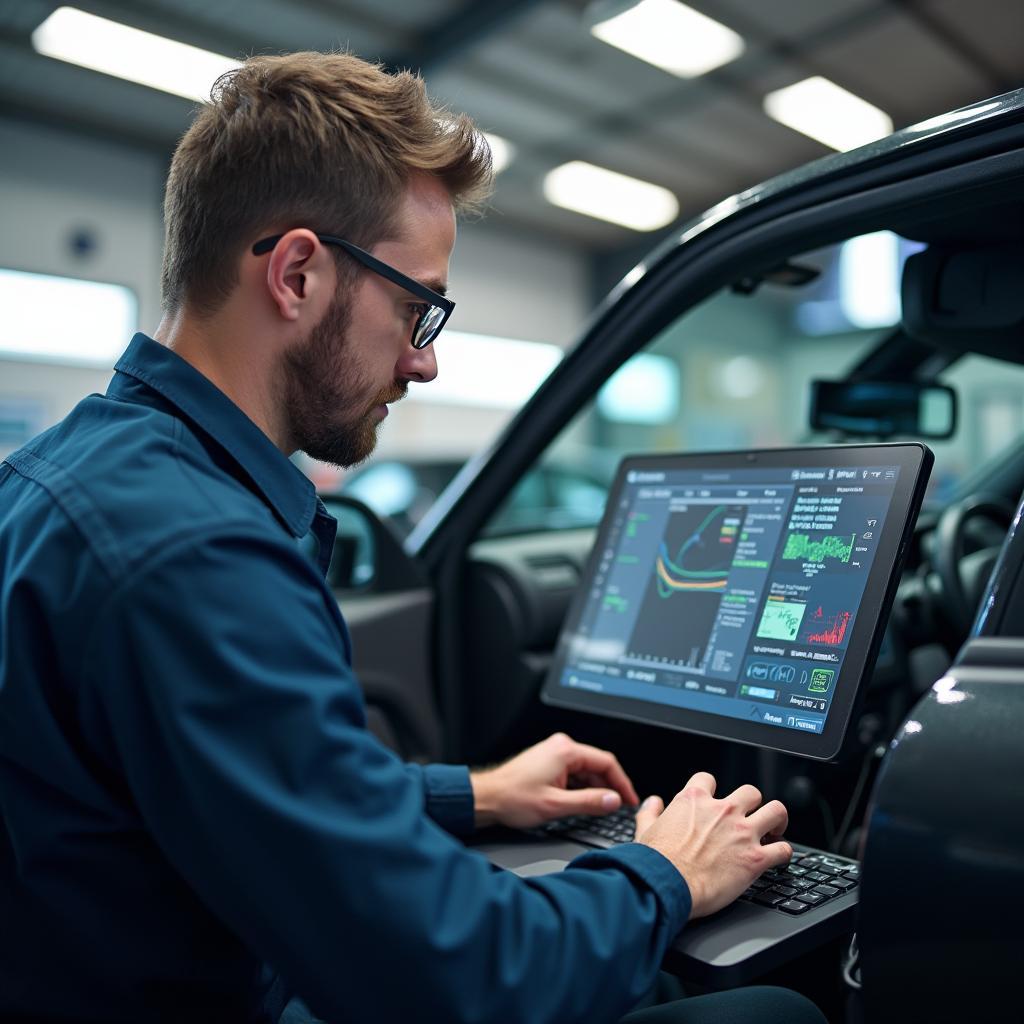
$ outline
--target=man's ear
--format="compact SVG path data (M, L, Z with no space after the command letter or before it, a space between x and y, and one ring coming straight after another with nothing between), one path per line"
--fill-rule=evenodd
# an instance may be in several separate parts
M271 252L266 271L266 283L270 297L283 319L294 322L310 316L318 321L328 298L334 294L335 262L311 230L302 228L289 231L283 235Z

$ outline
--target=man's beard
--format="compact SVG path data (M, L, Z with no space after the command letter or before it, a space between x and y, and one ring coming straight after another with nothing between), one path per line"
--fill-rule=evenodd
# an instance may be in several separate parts
M367 459L376 445L380 420L374 411L380 406L400 400L406 393L406 385L396 382L381 390L367 404L362 400L371 386L357 364L348 335L350 319L348 298L341 290L322 319L305 339L286 353L282 363L285 410L294 445L312 458L343 468L351 467Z

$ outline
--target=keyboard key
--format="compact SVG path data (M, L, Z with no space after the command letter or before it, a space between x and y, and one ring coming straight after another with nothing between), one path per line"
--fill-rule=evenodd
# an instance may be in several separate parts
M804 876L808 873L809 869L799 865L793 865L788 868L787 873L789 876L796 877L800 877Z
M832 875L818 871L810 871L805 877L810 880L816 882L826 882Z
M754 898L753 902L764 906L773 907L784 902L786 898L784 896L772 893L771 890L757 894Z
M784 885L775 885L770 891L770 892L784 896L788 898L795 895L798 890L792 887Z
M815 883L812 881L805 878L797 878L791 880L789 883L790 886L800 892L802 892L813 889Z
M770 883L760 878L756 878L751 884L750 888L756 891L761 891L770 887Z
M848 866L847 862L828 857L821 859L822 870L828 870L834 873L844 871Z
M859 880L860 874L860 865L850 865L845 868L843 872L843 876L850 879Z
M836 895L840 890L830 885L820 884L815 887L812 891L826 897L830 897Z
M778 905L776 909L795 915L805 913L811 909L810 905L805 902L797 900L786 900Z
M831 887L837 888L841 891L845 892L855 888L858 884L856 880L841 875L832 879L828 884Z
M825 897L819 893L811 892L801 892L794 898L799 901L804 902L811 906L815 906L825 901Z

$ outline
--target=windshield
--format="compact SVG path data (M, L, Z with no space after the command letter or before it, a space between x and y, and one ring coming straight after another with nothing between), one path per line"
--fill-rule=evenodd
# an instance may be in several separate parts
M903 260L921 247L884 231L800 256L763 282L749 281L721 291L680 317L628 362L608 382L547 451L540 463L609 483L620 458L629 453L744 449L835 442L835 436L817 436L808 429L811 379L841 379L895 329L900 316L898 285ZM937 456L926 501L945 502L955 493L960 480L1016 441L1024 430L1024 367L972 354L951 365L937 380L952 385L959 393L959 423L956 435L948 441L926 441ZM519 504L515 521L523 530L594 524L600 519L592 494L576 508ZM507 507L492 520L488 534L509 532L510 520Z
M928 441L936 456L929 495L944 503L958 493L962 481L976 473L980 467L1003 454L1024 436L1024 366L970 353L955 363L936 379L957 390L959 405L959 424L956 434L947 441Z

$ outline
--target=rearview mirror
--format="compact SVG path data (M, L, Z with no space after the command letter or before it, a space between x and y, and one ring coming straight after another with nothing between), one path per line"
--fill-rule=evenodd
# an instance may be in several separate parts
M950 438L955 431L957 419L957 394L950 386L912 381L883 381L867 380L837 381L813 380L812 387L810 419L812 428L821 431L837 431L847 435L887 438L902 436L936 439Z

